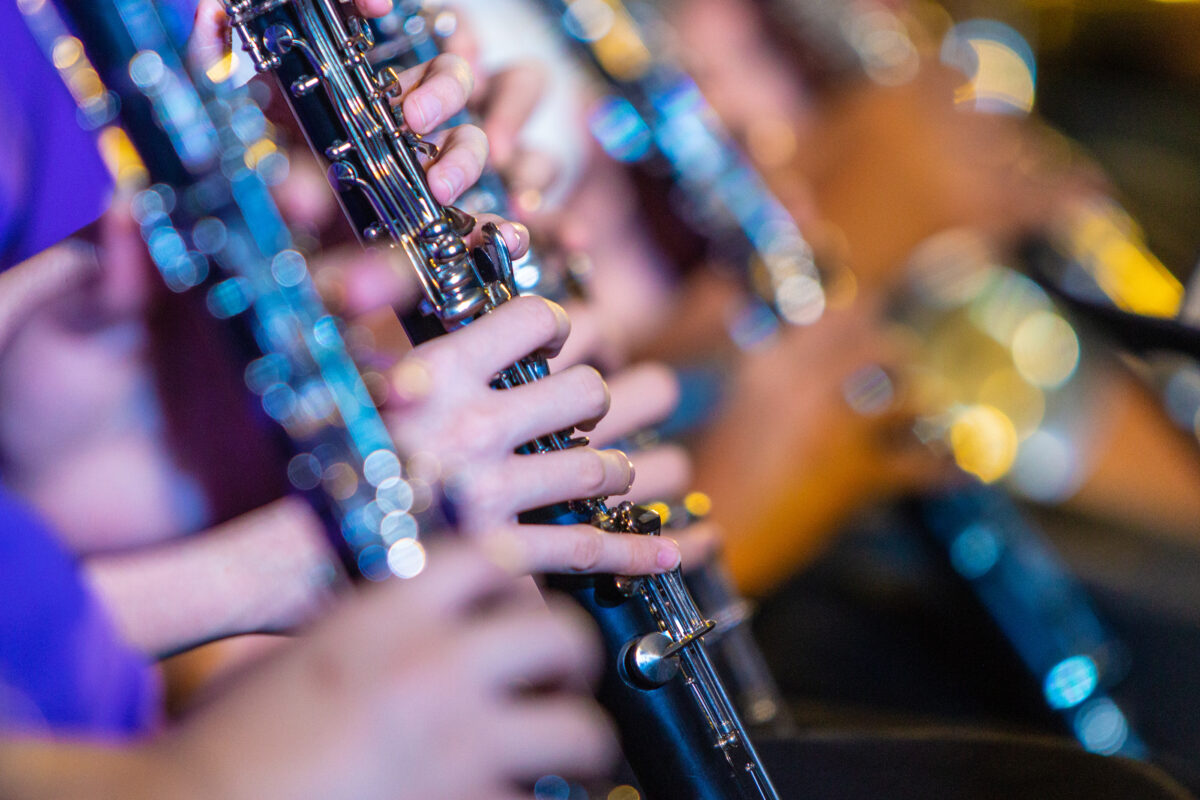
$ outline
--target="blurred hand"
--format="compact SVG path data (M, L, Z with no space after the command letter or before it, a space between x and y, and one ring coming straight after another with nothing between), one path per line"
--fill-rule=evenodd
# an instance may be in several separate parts
M664 421L675 409L679 400L679 386L674 373L665 365L654 363L640 363L617 373L608 382L612 399L610 412L597 425L588 438L594 446L606 446L625 441L636 444L638 434ZM643 449L632 450L629 454L636 470L636 479L629 491L620 498L637 502L680 498L689 490L692 475L691 460L685 448L673 444L653 443Z
M850 512L885 495L914 489L940 479L949 467L911 433L916 413L907 407L900 387L895 382L904 353L886 333L869 307L858 306L848 310L831 310L815 325L783 330L775 342L743 357L720 421L697 447L697 485L713 497L712 517L728 534L725 551L736 579L744 590L759 594L785 578L825 544ZM850 389L865 370L881 368L893 376L890 387L881 387L885 396L865 413L851 408Z
M414 579L373 586L338 609L308 635L258 667L218 699L146 749L148 769L134 776L166 796L190 796L195 789L227 799L356 797L360 800L466 800L528 797L516 788L545 774L590 775L605 769L616 751L610 727L592 698L579 695L580 677L595 679L599 672L599 645L578 609L551 600L549 608L518 589L512 575L467 546L431 547L425 572Z

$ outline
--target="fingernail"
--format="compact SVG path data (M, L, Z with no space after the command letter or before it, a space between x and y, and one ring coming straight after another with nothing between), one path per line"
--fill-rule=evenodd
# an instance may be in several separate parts
M657 566L665 570L670 570L679 566L681 561L681 553L677 545L673 542L669 540L663 540L664 547L658 553L656 559Z
M438 180L438 184L445 194L444 198L438 198L445 202L450 202L460 194L464 187L466 177L464 172L457 167L449 166L442 170Z
M442 112L442 103L438 97L431 95L418 95L413 101L416 113L416 120L409 119L410 126L419 132L426 132L435 126Z

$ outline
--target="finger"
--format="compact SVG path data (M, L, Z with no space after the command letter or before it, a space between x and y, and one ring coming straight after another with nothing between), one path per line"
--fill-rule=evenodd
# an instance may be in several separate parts
M511 66L492 76L489 82L489 94L482 117L484 129L492 146L495 166L502 171L506 168L516 151L516 144L519 134L543 96L547 77L542 62L526 61Z
M573 574L593 574L646 575L667 572L680 565L682 557L679 545L671 538L638 534L607 533L587 525L517 525L506 534L519 544L523 558L533 572Z
M681 555L681 563L685 571L700 568L717 557L721 547L721 537L716 524L705 522L697 522L681 530L671 530L663 535L669 535L678 545Z
M464 377L469 375L484 380L490 380L498 371L535 352L557 352L570 331L570 323L562 307L537 297L517 297L451 334L421 345L413 352L430 363L444 367L445 371Z
M470 246L480 246L482 242L482 232L484 225L490 222L496 225L509 250L513 259L522 257L529 249L531 237L528 229L524 224L506 220L494 214L484 213L476 216L476 226L467 240Z
M635 453L631 456L637 477L629 491L621 495L622 499L638 502L645 502L683 496L692 484L692 461L686 450L676 445L664 445Z
M459 13L449 9L442 9L438 14L453 14L452 32L440 39L440 48L441 52L453 54L464 58L471 66L473 72L483 77L484 73L479 64L480 55L479 48L479 40L473 28L469 14Z
M385 308L408 308L416 301L420 290L414 270L401 254L392 250L376 250L364 251L356 245L326 250L312 260L311 269L314 281L326 302L334 306L342 316L355 317Z
M291 225L319 230L329 224L339 212L335 193L329 191L329 182L323 169L310 153L294 150L289 152L289 167L287 176L280 185L273 188L272 195L281 212Z
M400 94L400 104L406 124L413 131L419 134L429 133L463 109L474 85L474 77L465 58L448 54L441 54L430 61L404 71L399 74Z
M371 251L349 264L345 274L345 292L346 314L352 317L384 308L406 310L415 305L421 294L421 288L415 272L408 263L398 263L402 258L395 250Z
M430 137L430 141L438 145L439 151L435 159L427 168L426 172L430 187L436 200L445 205L452 204L467 188L478 180L488 156L488 141L481 129L471 125L462 125L445 132L440 132Z
M613 359L608 357L610 338L605 327L605 318L595 307L585 303L576 302L571 304L567 312L571 322L571 334L559 353L552 361L551 366L553 370L558 371L571 364L586 363L603 366Z
M221 0L199 0L196 6L192 31L187 44L187 58L191 66L204 73L222 59L230 49L228 37L228 21Z
M386 582L373 592L364 592L371 597L359 604L357 614L387 619L398 608L405 608L412 614L443 617L454 617L477 605L482 598L508 593L514 591L514 575L507 567L486 556L484 550L460 543L429 546L425 551L425 568L413 579ZM381 635L388 630L388 626L381 626ZM395 632L404 633L398 625Z
M509 445L514 448L541 436L574 427L586 428L606 413L610 406L610 396L607 386L597 370L585 365L577 365L538 381L508 390L495 398L498 418L504 420Z
M580 614L563 611L551 612L544 604L535 609L484 614L460 636L458 646L468 653L488 653L488 659L473 660L469 665L486 689L501 692L526 689L530 687L564 686L574 673L591 674L602 652L594 630Z
M561 172L561 164L552 156L540 151L525 150L518 147L516 152L509 160L504 170L504 174L512 197L512 202L521 215L530 215L535 214L543 209L546 191L555 183Z
M355 5L358 11L365 16L370 17L382 17L389 13L393 8L393 4L392 0L355 0Z
M600 774L610 766L618 751L612 724L592 700L578 697L554 696L527 701L506 715L505 729L510 734L497 743L503 763L510 765L512 779L531 780L546 774L567 774L583 776Z
M589 438L597 445L605 445L661 422L668 417L678 404L680 395L679 384L674 372L662 363L641 363L622 371L607 381L612 399L610 411L596 426Z
M446 484L447 495L459 507L464 526L472 530L479 530L511 519L520 512L570 500L622 493L627 490L633 474L629 459L618 450L599 451L588 448L576 448L566 451L524 456L512 456L499 463L480 466L451 477Z
M73 238L41 252L7 270L0 273L0 352L25 320L39 309L72 290L102 276L102 266L92 245Z

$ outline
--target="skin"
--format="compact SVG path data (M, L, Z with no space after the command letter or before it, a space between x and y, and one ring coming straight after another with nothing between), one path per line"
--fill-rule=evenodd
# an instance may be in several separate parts
M249 670L206 706L150 741L120 746L14 737L0 738L0 796L21 800L52 798L286 798L296 800L352 796L366 800L465 800L483 797L513 800L532 796L516 788L544 774L592 775L607 767L616 750L611 728L578 679L596 677L600 644L579 611L552 601L549 607L521 591L509 568L518 565L513 553L493 552L490 558L459 543L431 551L427 569L415 579L374 586L344 603L309 633Z
M85 352L107 378L67 389L65 383L46 385L47 395L73 398L47 431L64 439L57 458L39 463L46 439L36 434L39 402L31 397L1 445L7 462L6 479L41 505L79 553L92 554L91 573L100 590L111 595L121 629L147 651L157 654L230 633L286 627L309 614L325 589L312 579L327 563L312 521L291 505L262 513L180 547L132 548L173 538L189 527L175 516L170 490L148 491L171 464L150 432L138 435L145 446L129 449L127 431L105 431L105 420L124 416L128 395L147 374L142 351L110 353L105 336L62 336L47 350L48 332L70 327L79 309L86 309L97 334L118 326L138 328L153 299L154 278L129 219L118 208L86 237L98 244L96 263L78 270L95 276L67 298L54 297L31 321L29 303L14 303L3 329L15 331L0 359L0 378L11 376L12 400L28 388L21 375L46 375L45 366L77 352ZM436 453L438 462L451 465L473 456L471 469L454 469L455 487L465 501L469 531L499 531L521 546L531 568L550 571L616 571L637 574L672 568L680 558L671 540L605 536L587 528L516 528L514 512L547 502L627 490L633 473L622 453L581 449L540 459L513 456L511 449L532 436L596 419L607 408L608 394L595 372L581 367L510 395L486 387L492 372L530 351L556 351L568 331L561 310L539 300L521 300L480 324L436 341L392 369L389 378L421 371L430 379L419 396L394 397L387 414L396 434L415 451ZM403 74L401 100L416 125L434 128L455 112L471 91L471 80L462 60L449 57ZM474 145L477 135L446 133L439 157L429 168L435 186L459 169L468 183L478 177L486 150ZM463 437L458 421L483 417L511 432L506 439ZM70 508L94 508L97 501L113 503L103 516L109 529L98 537L95 514L67 513ZM523 226L507 223L500 228L518 255L529 241ZM135 587L175 593L175 603L141 603ZM488 355L480 344L492 340L524 343L516 349ZM39 270L34 259L5 275L9 283ZM79 402L103 386L110 394L105 404ZM52 293L33 280L29 298L50 301ZM393 290L412 298L411 283L393 281ZM458 371L477 351L480 357L468 374ZM127 369L118 374L106 366L116 356ZM224 593L197 593L200 587L226 586ZM114 475L130 478L126 488L112 486ZM171 581L170 575L192 575L196 581ZM74 381L80 370L64 372L62 381ZM78 453L98 453L100 460L75 457ZM378 280L379 258L368 256ZM425 432L410 416L430 425ZM433 105L442 111L421 117ZM113 387L115 374L128 375ZM5 402L11 412L22 404ZM521 337L529 324L534 335ZM535 419L552 425L541 430Z

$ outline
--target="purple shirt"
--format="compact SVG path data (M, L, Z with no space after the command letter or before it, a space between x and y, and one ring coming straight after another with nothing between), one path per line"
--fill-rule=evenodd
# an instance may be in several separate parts
M97 600L84 583L78 564L36 517L0 489L0 729L121 738L153 730L160 717L161 691L157 676L147 659L122 641Z
M0 253L0 271L52 245L97 219L106 207L112 180L100 157L94 135L80 128L74 102L59 76L38 45L13 0L1 0L0 5L0 40L5 46L0 62Z

